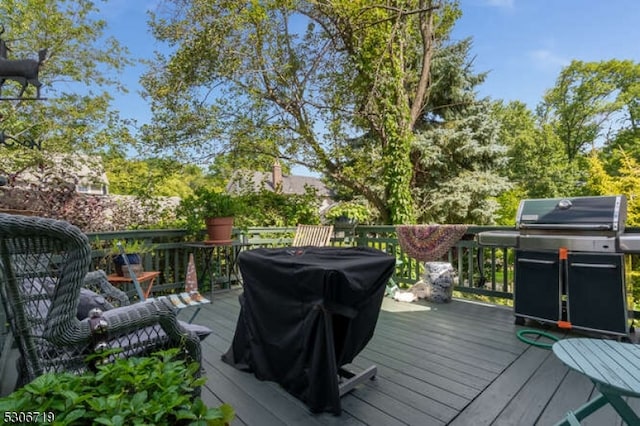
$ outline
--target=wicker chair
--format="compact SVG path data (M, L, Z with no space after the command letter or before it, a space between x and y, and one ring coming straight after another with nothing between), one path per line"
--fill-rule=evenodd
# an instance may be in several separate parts
M82 301L86 291L83 287L102 287L105 280L100 272L87 274L91 260L91 250L88 239L78 228L63 221L43 218L0 214L0 295L10 328L20 353L18 387L47 372L67 372L82 373L92 367L84 360L97 349L119 349L112 357L140 356L171 347L180 347L184 356L193 361L201 362L200 338L193 332L187 331L177 319L175 310L169 304L152 300L130 305L118 295L109 302L108 298L102 301L109 305L104 311L93 309L89 318L79 318Z

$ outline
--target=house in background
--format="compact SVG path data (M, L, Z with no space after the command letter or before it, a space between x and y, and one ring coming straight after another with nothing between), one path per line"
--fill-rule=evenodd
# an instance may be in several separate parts
M76 192L91 195L107 195L109 182L100 157L75 154L53 156L50 162L39 166L32 167L21 172L10 178L12 187L27 189L35 187L45 188L55 182L62 182L74 187Z
M305 194L307 187L315 189L320 202L320 213L324 212L328 207L334 203L333 198L334 194L332 190L325 185L319 178L308 176L282 175L282 168L278 159L276 159L270 172L246 171L236 171L226 188L227 193L234 194L239 194L247 191L258 192L263 189L284 194L296 194L300 195Z

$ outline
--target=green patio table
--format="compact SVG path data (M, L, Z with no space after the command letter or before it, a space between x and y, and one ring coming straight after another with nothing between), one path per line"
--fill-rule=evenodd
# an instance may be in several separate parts
M640 345L610 340L586 338L570 338L554 343L552 349L556 356L570 368L589 377L601 394L588 402L577 410L568 414L558 425L578 425L580 421L587 417L606 404L610 404L628 425L640 425L640 419L629 406L622 397L640 397Z

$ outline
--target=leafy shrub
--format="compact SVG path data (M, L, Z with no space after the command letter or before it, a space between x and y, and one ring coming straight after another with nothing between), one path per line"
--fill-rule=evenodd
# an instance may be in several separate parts
M227 404L214 408L207 408L199 397L193 398L194 389L202 385L206 378L195 378L195 372L201 367L196 363L188 364L176 357L177 349L158 352L149 357L118 359L114 362L98 365L97 372L78 375L67 373L46 373L4 398L0 398L0 412L54 412L56 423L73 426L90 424L115 425L150 424L157 425L226 425L234 418L233 409Z
M129 240L111 240L108 244L108 249L107 254L110 256L117 256L121 254L119 243L122 247L125 253L130 254L139 254L152 253L156 249L155 245L150 243L145 240L131 239Z
M308 188L305 194L287 194L277 193L267 190L262 190L257 193L247 193L239 196L245 208L236 220L237 226L245 228L253 226L264 227L273 227L294 226L298 224L320 224L319 209L319 202L315 190Z
M255 226L262 227L273 227L294 226L299 223L310 224L316 224L320 222L318 210L319 204L315 191L309 188L305 194L283 194L265 190L255 193L245 193L241 195L233 196L218 193L205 189L196 189L193 195L182 200L177 211L178 218L184 221L177 226L186 228L190 235L197 235L204 227L204 219L208 213L218 210L218 206L231 206L225 213L232 213L235 227L244 228Z
M325 216L327 219L334 220L339 220L343 219L359 223L367 223L370 219L372 215L368 207L362 203L355 201L344 201L336 204L329 208Z
M198 218L202 220L206 218L219 217L229 217L234 216L241 212L243 207L234 196L220 191L210 189L203 187L199 187L194 192L194 194L182 199L179 206L179 211L184 215L197 214Z

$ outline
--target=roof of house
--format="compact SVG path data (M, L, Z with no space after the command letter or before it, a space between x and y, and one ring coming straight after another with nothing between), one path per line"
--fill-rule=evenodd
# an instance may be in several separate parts
M238 171L230 181L226 188L228 193L239 193L246 189L250 189L256 192L262 189L273 191L275 190L275 186L273 182L273 174L269 172L243 171L245 172ZM319 196L324 197L331 197L333 193L320 179L308 176L282 175L281 190L283 194L304 194L307 186L316 189Z

